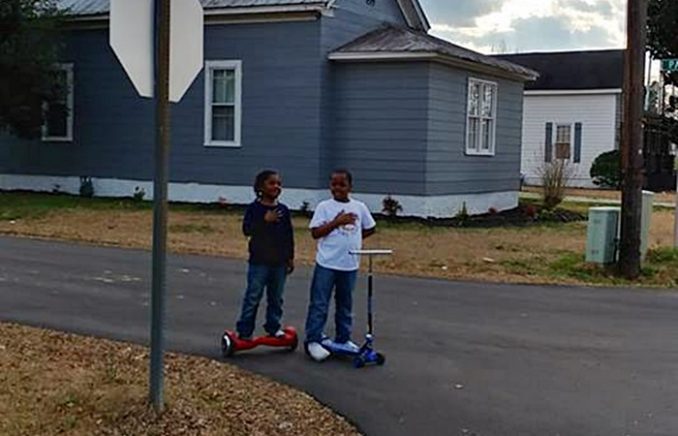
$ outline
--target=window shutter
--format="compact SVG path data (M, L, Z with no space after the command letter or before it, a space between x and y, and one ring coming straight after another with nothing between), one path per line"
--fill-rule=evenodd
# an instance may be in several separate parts
M545 136L545 162L551 162L553 153L553 142L552 144L553 136L553 123L546 123Z
M582 123L575 123L574 152L574 163L581 163L582 139Z

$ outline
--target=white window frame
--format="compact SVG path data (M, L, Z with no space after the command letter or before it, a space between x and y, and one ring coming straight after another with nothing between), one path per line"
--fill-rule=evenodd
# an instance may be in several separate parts
M238 60L215 60L215 61L205 61L205 91L204 112L205 116L204 133L204 146L209 147L241 147L242 101L242 61ZM235 71L234 121L234 141L220 141L212 139L212 129L213 71L222 69Z
M66 104L68 112L66 123L67 132L66 136L49 136L47 130L47 124L43 125L42 130L42 141L47 142L73 142L74 108L74 69L72 63L63 63L55 65L55 69L66 72L67 88ZM46 103L43 110L48 111L48 105Z
M496 136L497 110L499 94L499 86L497 82L473 78L469 78L467 90L467 105L466 120L465 143L465 154L475 156L494 156L496 152ZM481 85L481 91L483 86L492 86L494 89L494 98L490 117L482 116L482 107L484 95L482 91L479 103L479 115L471 115L471 96L473 85ZM485 121L491 121L491 125L490 146L488 150L482 150L480 146L482 139L482 126ZM479 133L476 137L478 142L473 148L469 142L469 133L471 126L471 118L477 118L481 127Z
M552 134L552 159L556 160L557 159L570 161L574 161L574 139L575 129L574 123L562 122L564 123L554 123L554 127ZM558 157L558 127L569 128L569 157L565 159Z

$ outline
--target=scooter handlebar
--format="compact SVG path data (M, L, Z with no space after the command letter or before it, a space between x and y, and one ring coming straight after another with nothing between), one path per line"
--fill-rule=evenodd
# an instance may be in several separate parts
M391 255L393 254L393 250L351 250L349 253L352 255L363 255L370 256L387 255Z

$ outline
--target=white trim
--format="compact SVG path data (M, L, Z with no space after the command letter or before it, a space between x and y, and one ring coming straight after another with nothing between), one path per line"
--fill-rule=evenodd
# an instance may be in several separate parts
M591 89L589 90L528 90L524 91L524 96L544 96L567 95L590 95L613 94L620 94L624 91L621 89Z
M310 22L319 20L317 14L307 13L288 13L290 14L272 15L230 16L214 16L206 17L205 25L208 26L238 24L259 24L276 23L299 22Z
M243 15L254 14L273 14L299 12L311 12L324 13L327 9L323 2L318 2L318 4L304 5L262 6L241 7L229 8L208 8L204 10L205 16Z
M435 60L441 56L433 52L393 52L383 51L381 52L337 52L329 54L328 59L335 61L380 61L403 60Z
M57 136L47 136L47 127L45 124L42 128L42 142L73 142L74 110L74 65L71 63L62 63L56 65L56 69L66 72L67 89L66 104L68 111L66 122L66 126L67 132L66 136L61 137ZM44 110L47 110L46 105Z
M248 7L224 8L215 8L205 9L205 17L236 15L238 16L249 15L281 14L307 12L314 12L320 14L326 13L327 8L320 2L315 5L294 5L272 6ZM69 22L88 22L109 21L109 12L105 12L96 14L75 16L67 16L66 19Z
M392 197L403 206L403 216L446 218L455 217L465 206L469 214L485 214L492 208L498 211L513 209L518 206L519 191L506 191L487 193L428 196L404 195L393 194ZM169 183L169 200L177 202L200 203L217 203L222 198L230 204L249 204L253 199L252 186L234 186L191 183ZM80 187L80 177L41 176L0 174L0 190L23 190L41 192L52 192L58 184L60 192L77 195ZM131 197L137 187L143 189L146 194L145 200L151 200L153 196L153 182L146 181L100 178L92 178L96 197ZM298 210L305 201L312 209L329 195L327 189L307 189L285 188L281 200L293 209ZM376 194L354 193L353 197L364 202L373 213L381 212L383 199L388 194Z
M205 62L205 71L204 76L205 80L204 107L204 145L208 147L226 147L237 148L242 146L241 138L242 132L242 61L238 60L214 60ZM216 69L226 69L235 71L234 121L234 141L216 141L212 139L212 97L213 93L212 84L212 72Z
M468 60L461 59L450 55L445 55L434 52L399 52L384 51L380 52L335 52L328 55L329 60L340 62L379 62L402 61L424 61L437 62L445 65L491 75L512 80L536 80L538 75L510 71L503 69L499 66L494 66Z
M574 148L575 126L575 122L553 122L552 137L552 160L566 160L569 164L574 165L579 165L574 162ZM558 127L569 127L569 153L570 157L566 159L559 158L557 157L558 133Z
M465 154L469 156L484 156L491 157L496 155L496 139L497 109L499 93L499 84L496 82L470 77L469 76L467 88L467 105L466 120L465 143ZM491 120L491 141L489 150L485 151L481 150L480 145L475 149L470 149L468 139L469 138L470 122L472 116L470 112L471 108L471 89L475 84L484 85L488 85L494 87L494 94L491 117L485 117L481 115L473 117L478 119L481 127L480 132L482 135L482 126L484 121ZM481 94L479 104L479 111L482 112L482 103L484 96L481 85ZM482 141L481 136L477 140Z
M430 24L418 0L397 0L399 6L408 25L412 28L423 30L427 32L430 30ZM412 7L412 11L407 7L405 3L409 3Z

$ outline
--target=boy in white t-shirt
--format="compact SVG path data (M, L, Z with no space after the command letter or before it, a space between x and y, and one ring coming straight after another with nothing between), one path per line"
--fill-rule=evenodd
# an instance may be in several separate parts
M356 351L360 348L351 341L352 321L352 294L355 286L359 264L359 257L349 253L353 250L360 250L364 239L374 234L376 226L375 221L364 203L351 199L349 195L352 188L352 174L346 170L335 170L331 176L330 187L333 198L320 203L315 210L310 226L313 237L318 241L316 263L311 287L309 308L306 323L306 350L315 361L322 361L331 354L322 346L322 342L329 339L324 337L323 332L327 320L331 296L334 289L336 310L335 314L336 336L334 342L350 351Z

